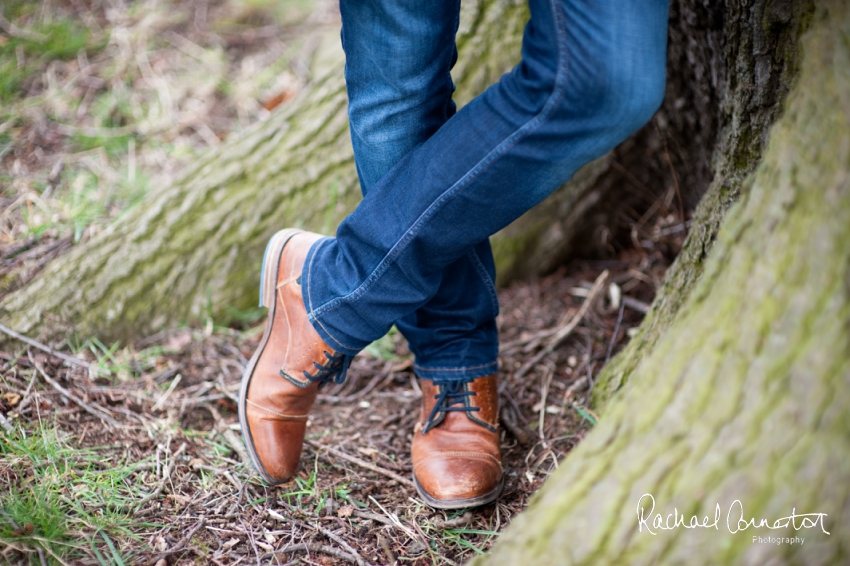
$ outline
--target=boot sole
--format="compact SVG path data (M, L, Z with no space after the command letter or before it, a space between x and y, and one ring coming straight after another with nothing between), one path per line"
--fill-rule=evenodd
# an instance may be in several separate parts
M260 294L260 307L265 307L269 309L266 329L255 353L250 360L244 371L241 383L238 407L239 420L244 443L252 463L261 478L269 485L278 485L285 483L271 477L263 467L258 457L247 421L246 408L247 394L256 365L270 338L275 313L276 303L277 280L281 255L286 243L295 235L303 231L295 229L286 229L278 232L270 239L264 254L261 271Z
M477 497L472 498L448 500L443 500L437 499L427 493L422 487L413 473L413 481L418 494L429 506L439 509L457 509L481 506L493 502L498 498L504 487L504 474L496 488L485 494Z

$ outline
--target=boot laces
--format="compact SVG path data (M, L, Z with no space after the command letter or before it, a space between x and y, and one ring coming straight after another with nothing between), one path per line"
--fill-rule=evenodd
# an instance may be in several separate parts
M327 360L323 365L313 361L313 364L317 370L314 374L310 374L306 369L303 373L307 379L313 382L319 382L320 388L327 383L332 382L339 384L343 383L346 378L348 369L353 357L340 353L332 354L328 351L324 351Z
M445 414L450 411L455 411L474 412L481 409L469 405L469 398L476 395L475 391L470 391L467 387L468 381L460 380L435 380L434 384L438 389L438 394L434 396L436 402L427 420L423 430L423 434L428 432L432 428L438 424L437 418Z

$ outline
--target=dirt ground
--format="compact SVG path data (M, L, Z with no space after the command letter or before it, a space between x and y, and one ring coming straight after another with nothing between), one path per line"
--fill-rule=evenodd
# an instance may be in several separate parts
M245 458L235 404L241 374L262 333L264 321L249 313L238 320L170 330L129 345L104 345L93 336L45 345L14 337L0 352L0 558L7 564L459 564L490 547L546 478L594 425L597 417L585 404L596 375L638 326L684 236L667 195L640 224L633 243L608 260L575 260L544 279L516 283L500 291L500 395L505 488L498 502L473 510L442 512L427 507L412 488L409 446L421 397L404 338L393 332L356 357L346 383L325 388L312 412L298 478L274 489L263 485ZM0 291L6 292L35 279L50 259L92 236L151 189L167 183L191 157L288 101L308 80L314 33L339 24L331 2L290 21L275 16L265 2L205 1L127 3L116 0L56 0L31 11L24 2L8 2L0 40L0 65L10 81L0 85ZM47 34L69 29L74 52L49 51L16 36L21 31Z
M220 328L186 328L162 333L118 354L106 375L94 355L79 354L89 365L70 363L33 346L0 353L1 413L13 429L34 432L45 426L61 431L71 449L92 451L103 464L128 469L118 511L133 520L132 536L111 536L120 555L133 564L368 563L458 564L487 549L562 459L594 425L595 414L584 406L594 375L628 339L666 266L664 259L625 253L621 261L575 262L543 280L515 284L500 293L502 449L507 482L498 502L465 512L437 512L421 502L411 484L409 446L422 393L410 369L412 359L401 336L391 334L354 360L346 383L326 388L312 411L299 477L285 486L265 487L245 459L235 405L242 370L261 334L263 323L244 331ZM0 482L6 490L27 490L27 468L0 459ZM1 554L12 564L32 553L24 534ZM534 361L561 328L579 322L558 348ZM68 555L67 563L98 564L97 555L84 547ZM595 300L588 300L588 291L606 267L609 273ZM612 305L612 284L623 294Z

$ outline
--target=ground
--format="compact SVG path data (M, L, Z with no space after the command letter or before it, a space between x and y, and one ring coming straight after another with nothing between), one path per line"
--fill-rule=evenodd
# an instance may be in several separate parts
M12 430L5 431L0 473L5 524L0 527L7 562L36 558L39 546L71 563L125 562L130 563L251 563L258 559L328 564L355 560L354 552L370 563L460 563L488 547L551 471L595 423L594 413L584 406L590 381L611 354L621 347L643 315L631 307L611 308L610 297L600 296L563 344L518 378L526 363L579 312L592 283L605 266L633 307L641 308L665 266L659 262L643 272L626 261L577 262L541 281L518 283L501 292L503 456L508 481L499 501L468 513L435 511L422 504L411 485L409 446L421 396L410 368L411 360L401 336L391 334L354 360L347 383L323 391L313 411L299 477L288 485L266 488L243 458L235 401L243 367L260 337L263 322L246 330L218 327L176 329L112 353L92 341L75 354L90 366L68 363L31 345L19 353L1 352L0 411Z
M104 345L94 337L71 337L50 345L14 340L0 352L0 545L5 563L132 564L343 563L460 563L487 549L551 471L595 423L597 417L585 404L601 366L628 341L683 239L671 198L658 202L628 245L606 260L574 260L543 280L518 282L500 292L502 443L507 482L499 502L468 512L437 512L421 503L410 483L409 444L421 397L403 338L392 332L354 360L347 383L324 389L312 413L299 478L275 489L264 486L245 461L235 404L241 373L263 330L263 311L235 312L227 319L167 330L130 345ZM36 278L49 259L91 236L150 191L169 182L193 156L286 103L310 77L311 56L320 57L319 39L339 25L331 3L309 13L291 1L275 12L273 3L224 1L122 3L78 0L37 3L7 2L0 38L0 209L0 293ZM52 44L26 38L33 33L62 39ZM559 330L574 327L558 344Z

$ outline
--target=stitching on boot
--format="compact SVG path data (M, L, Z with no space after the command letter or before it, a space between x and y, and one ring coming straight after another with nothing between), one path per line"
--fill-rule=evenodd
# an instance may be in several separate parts
M306 420L308 417L308 415L288 415L274 411L249 400L246 399L247 404L249 404L253 407L257 409L267 413L281 418L285 420Z

